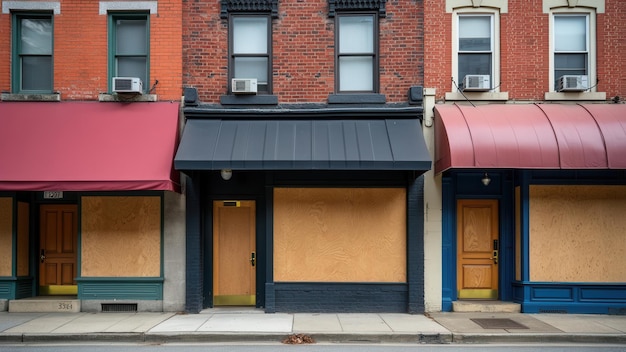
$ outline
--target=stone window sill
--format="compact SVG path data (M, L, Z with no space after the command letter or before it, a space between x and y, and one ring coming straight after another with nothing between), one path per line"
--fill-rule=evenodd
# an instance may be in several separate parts
M278 97L275 95L265 95L267 94L255 95L252 94L248 95L238 95L232 94L234 95L222 95L220 98L220 104L225 105L278 105Z
M606 100L606 92L546 92L544 99L547 101L565 101L563 100L572 101L602 101Z
M18 94L2 93L0 98L2 101L13 102L21 101L44 102L57 102L61 101L61 93L35 94Z
M100 93L97 99L101 102L157 102L159 97L155 94L117 94Z
M331 104L386 104L386 96L382 94L368 93L370 94L330 94L328 98L328 103Z
M445 92L445 101L464 101L468 100L473 101L505 101L509 99L509 95L508 92L464 92L463 94L460 92Z

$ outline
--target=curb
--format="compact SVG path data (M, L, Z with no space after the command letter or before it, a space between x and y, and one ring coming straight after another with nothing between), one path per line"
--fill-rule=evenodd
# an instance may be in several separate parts
M59 342L65 342L69 343L74 342L111 342L134 343L139 343L144 341L144 333L90 333L80 334L76 333L64 334L29 333L28 333L21 334L21 342L26 343L36 343Z
M452 343L457 344L503 343L593 343L616 344L626 344L626 334L616 334L612 335L606 334L573 334L551 333L514 334L490 334L454 333L452 337Z
M396 333L392 334L366 333L355 334L351 333L312 333L307 335L313 338L315 343L376 344L382 343L413 344L478 344L501 343L577 343L626 344L626 334L561 334L557 333L507 334L449 333ZM166 333L150 333L139 332L135 333L106 333L66 334L32 333L16 334L0 333L0 344L41 343L61 342L68 343L102 342L107 343L115 342L128 343L231 343L242 342L246 343L259 342L281 343L292 333L210 333L198 332Z

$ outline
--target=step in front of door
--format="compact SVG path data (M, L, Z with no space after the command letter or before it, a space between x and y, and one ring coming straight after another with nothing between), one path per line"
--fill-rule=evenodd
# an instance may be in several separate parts
M27 299L13 300L9 301L9 312L19 312L56 313L76 313L81 311L81 307L80 300L76 299L44 299L31 298Z
M521 312L521 305L517 303L511 302L496 301L484 300L486 301L478 300L460 300L458 301L454 301L452 305L453 306L452 310L455 312L476 312L509 313L517 313Z

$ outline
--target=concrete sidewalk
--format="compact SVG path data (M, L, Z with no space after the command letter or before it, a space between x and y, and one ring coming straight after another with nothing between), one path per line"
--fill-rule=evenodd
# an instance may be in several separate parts
M341 313L337 314L288 314L284 313L266 314L262 310L209 309L197 314L151 313L16 313L0 312L0 343L89 342L163 343L172 342L280 342L292 334L306 334L318 342L369 343L457 343L536 342L582 342L626 344L626 316L561 314L483 313L431 313L426 315Z

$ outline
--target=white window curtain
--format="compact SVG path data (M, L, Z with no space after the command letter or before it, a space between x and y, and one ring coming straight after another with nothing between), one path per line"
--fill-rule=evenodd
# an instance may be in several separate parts
M555 16L554 20L555 22L554 34L555 42L555 51L560 52L582 52L587 51L587 16Z
M234 28L233 31L233 50L234 54L266 54L268 49L267 34L267 23L268 19L265 17L238 17L233 19Z

